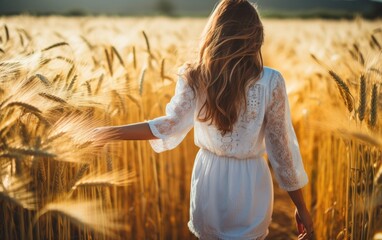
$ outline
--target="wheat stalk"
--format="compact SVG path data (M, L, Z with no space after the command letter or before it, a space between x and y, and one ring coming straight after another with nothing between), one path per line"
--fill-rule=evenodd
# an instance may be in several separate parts
M353 110L353 97L348 86L347 85L334 71L330 70L329 69L329 73L335 81L338 87L345 104L346 108L347 107L349 112L352 112ZM341 92L342 90L342 94Z
M22 140L23 145L27 146L29 145L30 137L30 136L27 129L26 125L24 123L20 122L19 125L20 123L20 129Z
M377 110L378 106L377 105L378 97L377 88L377 84L374 84L372 90L370 106L370 111L369 126L371 127L375 127L377 120Z
M375 46L379 49L377 50L382 50L382 48L378 41L372 33L371 38L371 45L372 47Z
M36 149L21 148L13 147L9 147L8 150L9 153L12 154L24 155L28 156L41 157L48 157L52 158L56 157L56 155L48 152Z
M364 132L345 129L338 129L338 132L347 138L352 138L367 144L372 146L381 147L382 147L382 142L380 138L369 134Z
M50 126L51 124L51 123L48 119L43 116L38 112L29 112L29 114L31 114L35 116L40 122L47 126Z
M365 63L364 57L357 44L353 44L353 46L355 50L358 55L357 59L356 57L355 60L360 61L363 66Z
M325 64L325 63L320 60L312 53L310 53L310 57L317 63L322 66L328 69L330 68Z
M147 49L147 51L151 57L151 49L149 40L147 35L144 30L143 32L142 30L142 33L144 37Z
M44 52L52 49L55 48L63 46L68 46L70 45L66 42L60 42L55 44L54 44L46 48L45 48L42 50L40 51Z
M74 63L68 72L66 78L66 82L68 82L68 81L74 72L75 70L75 66Z
M80 35L80 38L84 41L82 42L86 42L85 43L89 49L89 50L93 50L94 46L82 35Z
M366 108L366 83L365 76L363 75L361 75L360 80L360 88L359 99L358 116L359 120L362 121L364 120Z
M112 53L116 55L118 59L120 64L121 64L122 67L126 67L125 66L123 59L117 50L114 46L111 47Z
M58 56L53 59L55 59L63 61L69 64L73 64L72 65L74 64L74 60L61 56Z
M19 38L21 46L24 47L26 46L24 46L25 42L24 44L24 38L20 32L18 31Z
M62 192L63 188L63 184L61 180L64 172L64 168L65 166L63 162L57 162L56 165L53 178L54 190L56 194L60 194Z
M377 73L377 74L382 76L382 71L381 71L378 69L374 67L369 68L371 69L367 69L371 72L373 72Z
M143 91L143 86L145 77L146 69L147 68L143 68L141 74L139 82L139 93L142 97Z
M42 92L42 93L37 94L44 98L52 101L55 102L62 104L67 104L67 102L63 99L54 95Z
M21 102L11 102L7 104L3 107L5 108L18 107L20 107L27 111L35 113L41 113L41 111L37 108L27 103Z
M92 95L92 91L91 86L89 82L90 81L86 81L85 83L87 90L88 95L91 96Z
M44 76L40 74L36 74L36 76L45 86L50 87L51 85L50 81Z
M142 30L142 33L144 37L146 45L148 56L147 62L149 67L151 68L152 66L152 55L153 57L152 53L149 40L147 35L144 30L143 32Z
M104 74L102 74L99 78L96 89L95 90L94 94L97 95L102 85L104 78Z
M141 109L142 108L141 103L141 101L137 99L137 98L130 94L127 94L127 97L139 108L137 109Z
M125 170L121 169L123 170L111 170L105 173L94 173L84 177L76 182L72 188L73 190L80 187L100 187L121 186L125 186L135 181L136 174L134 172L130 172L130 173Z
M162 81L163 83L165 79L165 59L162 59L161 64L161 69L160 73Z
M39 211L36 215L33 222L36 223L43 214L49 213L66 218L67 219L74 224L81 227L87 227L91 229L96 232L106 235L110 237L116 237L116 231L120 230L124 227L117 223L119 213L115 211L107 211L103 210L102 205L100 201L75 201L64 201L48 203L44 208Z
M137 69L137 62L136 51L135 46L132 47L133 57L133 65L134 69Z
M121 108L122 106L122 111L125 112L126 108L123 100L121 96L118 92L117 90L112 90L112 94L117 100L118 98L118 103L119 101Z
M63 77L59 74L56 74L55 78L52 80L52 83L57 83L55 82L59 81L60 77L61 78Z
M67 91L71 91L77 79L77 76L79 75L75 75L70 82L69 87L68 85Z
M24 29L20 28L17 28L16 30L21 33L24 34L28 41L30 42L32 39L31 35Z
M2 109L5 104L10 100L11 100L13 96L10 96L6 98L0 103L0 109Z
M38 178L42 184L45 184L47 179L47 176L44 163L44 160L40 159L38 159L37 165L38 173Z
M57 139L61 138L62 137L67 133L64 132L60 132L56 134L52 136L51 136L48 138L47 138L46 142L49 143L50 143L56 140Z
M113 170L113 160L109 152L110 151L109 147L106 152L107 152L106 157L106 159L107 171L110 172Z
M9 30L6 24L4 24L4 28L6 37L6 43L9 42L10 38Z
M112 62L108 51L105 47L104 51L105 57L106 55L107 64L109 71L110 75L113 76L113 67Z
M75 179L72 179L68 185L68 191L73 188L76 188L74 187L77 182L82 178L89 169L89 164L83 164L76 174L74 178Z

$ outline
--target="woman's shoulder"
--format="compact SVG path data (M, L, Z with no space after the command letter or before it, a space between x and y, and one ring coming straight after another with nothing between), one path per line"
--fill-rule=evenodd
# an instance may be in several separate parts
M264 65L262 74L261 78L269 79L281 76L281 72L276 69L266 66L265 67Z
M265 67L264 65L263 70L257 83L269 87L267 86L271 86L275 81L276 80L281 78L282 80L282 77L281 73L277 70L273 68L266 66Z

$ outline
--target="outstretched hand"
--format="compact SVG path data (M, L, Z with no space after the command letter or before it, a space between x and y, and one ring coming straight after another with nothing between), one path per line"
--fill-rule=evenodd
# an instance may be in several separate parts
M101 148L110 141L113 134L113 130L109 127L99 127L92 130L90 140L92 142L92 146L93 146L96 148Z
M311 240L315 239L314 234L312 218L306 208L301 210L296 209L295 212L295 217L297 229L299 234L298 236L298 240Z

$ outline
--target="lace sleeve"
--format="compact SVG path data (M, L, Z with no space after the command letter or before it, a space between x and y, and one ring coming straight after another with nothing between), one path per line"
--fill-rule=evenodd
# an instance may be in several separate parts
M175 94L166 106L166 115L148 121L149 126L154 136L158 137L160 139L151 140L149 141L154 151L159 152L175 148L185 137L192 127L194 122L194 113L195 103L194 94L192 90L180 76L176 85Z
M265 142L269 160L274 170L276 179L280 187L285 190L290 191L296 190L304 186L309 181L303 165L295 132L291 121L289 105L284 80L281 74L277 73L275 77L271 79L270 102L266 111L265 120Z

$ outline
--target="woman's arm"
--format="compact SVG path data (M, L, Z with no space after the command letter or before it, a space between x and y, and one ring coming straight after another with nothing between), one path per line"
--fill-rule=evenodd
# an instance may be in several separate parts
M159 139L155 136L154 136L150 129L149 124L146 122L138 122L140 123L128 124L129 125L112 126L100 127L95 129L95 133L101 135L105 135L107 136L107 140L144 140Z
M305 203L301 189L297 189L299 190L292 191L288 191L288 193L290 197L297 209L305 209L306 207Z
M296 219L299 235L298 239L314 239L314 235L313 224L312 219L309 212L306 207L306 206L301 189L297 189L299 190L292 191L288 191L288 193L291 199L296 207Z

